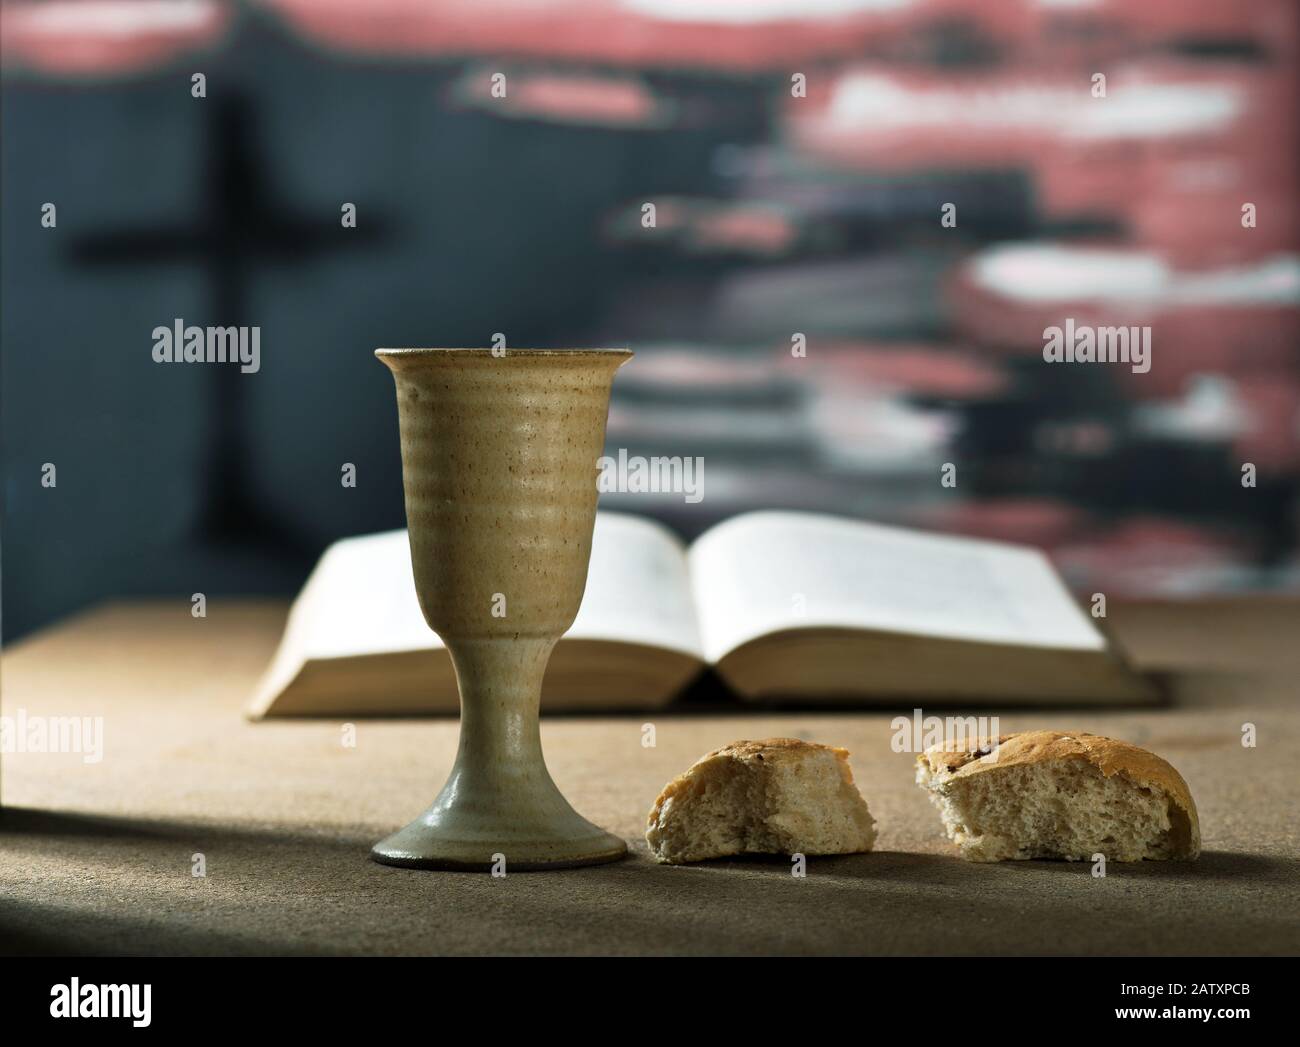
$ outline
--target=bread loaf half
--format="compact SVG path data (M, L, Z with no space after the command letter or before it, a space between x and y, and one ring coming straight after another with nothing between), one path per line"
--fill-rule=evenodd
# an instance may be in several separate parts
M738 741L709 753L664 787L648 816L646 838L653 856L662 862L675 864L749 853L796 854L843 854L870 850L875 836L873 817L853 781L846 750L792 739L776 738L757 741Z
M1187 785L1177 771L1163 759L1137 746L1092 734L1033 731L999 737L996 741L934 746L918 757L916 778L938 808L949 836L967 860L983 862L1044 858L1090 860L1098 853L1113 861L1193 859L1200 853L1200 833L1197 811Z

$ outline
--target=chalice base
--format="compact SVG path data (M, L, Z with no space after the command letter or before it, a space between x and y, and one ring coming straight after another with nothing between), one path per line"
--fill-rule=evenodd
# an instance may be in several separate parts
M576 813L553 785L541 793L506 798L489 789L487 796L476 796L473 791L464 789L454 775L432 806L416 820L373 846L370 857L378 863L409 868L487 871L503 865L505 872L569 868L607 863L622 859L628 852L626 841L597 827Z

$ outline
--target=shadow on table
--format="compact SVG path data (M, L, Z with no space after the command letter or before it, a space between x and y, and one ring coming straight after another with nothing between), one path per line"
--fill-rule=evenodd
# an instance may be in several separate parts
M356 841L337 834L242 827L9 807L0 809L0 851L26 847L65 853L69 867L85 870L81 881L54 883L23 898L10 890L0 906L0 956L79 955L269 955L328 954L334 950L319 941L309 947L288 938L250 932L248 927L233 933L206 924L199 906L175 905L170 913L160 908L150 892L173 877L183 883L189 876L189 863L195 850L231 857L242 865L271 846L277 854L290 854L307 866L319 868L348 854L356 855L371 833L359 833ZM130 869L143 886L113 880L116 873ZM106 899L116 900L118 911L106 911Z
M322 955L322 949L296 949L281 941L240 935L224 934L208 929L160 926L154 921L94 916L94 928L86 928L88 917L72 915L56 907L10 902L0 908L0 957L136 955L193 956L273 956Z
M1093 878L1090 863L1038 862L974 864L952 856L897 852L808 859L805 877L794 877L787 858L752 858L673 866L651 865L645 857L599 871L577 870L565 889L541 885L510 900L515 923L569 927L565 946L574 951L605 951L610 938L632 952L745 955L793 954L960 955L1131 955L1284 954L1294 951L1300 924L1278 913L1296 913L1296 861L1225 852L1208 852L1200 862L1111 864L1106 878ZM618 897L617 919L594 910L576 881L603 879L603 897Z
M1182 955L1290 953L1300 938L1299 862L1284 858L1212 850L1193 863L1111 863L1104 878L1094 878L1088 862L968 863L954 856L891 851L808 859L805 877L794 877L787 858L748 858L669 867L652 862L638 840L628 861L584 869L506 874L418 871L376 865L366 857L375 827L338 828L229 826L8 808L0 818L0 856L52 870L48 883L21 875L0 906L0 951L7 954L172 955L420 954L737 955ZM209 855L208 879L191 879L188 861L196 849Z
M923 881L942 884L958 884L984 880L991 876L1004 877L1023 875L1094 879L1092 861L1036 860L989 863L968 862L956 856L903 852L878 851L863 855L824 856L809 858L809 870L850 879ZM1109 862L1106 875L1148 882L1207 884L1222 881L1235 887L1245 884L1300 889L1300 860L1240 852L1205 850L1196 861ZM698 867L749 867L771 869L775 875L790 875L791 860L781 856L745 856L737 858L698 863Z
M26 808L0 807L0 845L10 836L33 839L47 837L69 841L170 842L177 843L216 839L223 842L255 842L308 843L318 846L333 846L354 850L358 844L349 836L342 835L334 828L312 831L304 827L296 830L279 827L252 828L244 826L237 827L208 822L126 817ZM358 832L356 839L368 838L370 834Z

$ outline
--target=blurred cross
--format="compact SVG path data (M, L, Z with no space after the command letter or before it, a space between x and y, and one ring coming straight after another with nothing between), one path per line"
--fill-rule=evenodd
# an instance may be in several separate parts
M204 265L212 285L212 322L225 326L253 326L248 315L249 285L253 265L265 260L292 265L326 253L380 240L385 236L382 220L369 215L364 225L344 230L337 215L303 216L286 202L275 198L264 176L270 165L259 153L253 108L245 97L231 94L209 100L208 106L213 124L208 135L202 220L191 226L136 227L86 235L73 242L73 259L83 264L150 265L198 263ZM297 546L290 529L264 511L249 495L243 482L251 457L245 425L245 382L256 377L242 374L238 366L221 365L211 369L213 430L206 497L201 523L204 538L218 543L244 540L286 551Z

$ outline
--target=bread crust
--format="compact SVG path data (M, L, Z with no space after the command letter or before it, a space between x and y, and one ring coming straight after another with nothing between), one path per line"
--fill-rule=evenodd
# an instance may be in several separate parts
M670 861L658 853L658 836L671 813L672 801L679 796L686 799L699 784L717 774L736 774L735 765L743 767L768 767L801 763L813 754L825 752L833 755L842 782L853 788L853 792L863 804L863 811L868 821L866 849L874 842L874 823L854 783L846 749L790 738L768 738L756 740L738 740L707 753L664 786L648 814L646 836L652 852L660 861ZM832 853L854 853L849 851Z
M1179 772L1165 760L1151 752L1127 742L1081 732L1069 733L1045 730L1002 735L997 738L945 743L931 748L917 758L930 772L943 778L969 778L1007 767L1070 759L1085 759L1108 778L1118 773L1137 786L1158 789L1187 817L1190 827L1190 857L1195 857L1200 851L1200 827L1198 813L1189 788Z
M667 783L657 798L647 818L647 825L654 826L666 801L689 787L693 780L709 765L717 761L734 760L744 764L760 762L797 762L810 752L820 750L834 753L843 779L850 784L854 782L847 758L849 754L846 749L790 738L769 738L758 740L738 740L714 750L701 757L686 770Z

